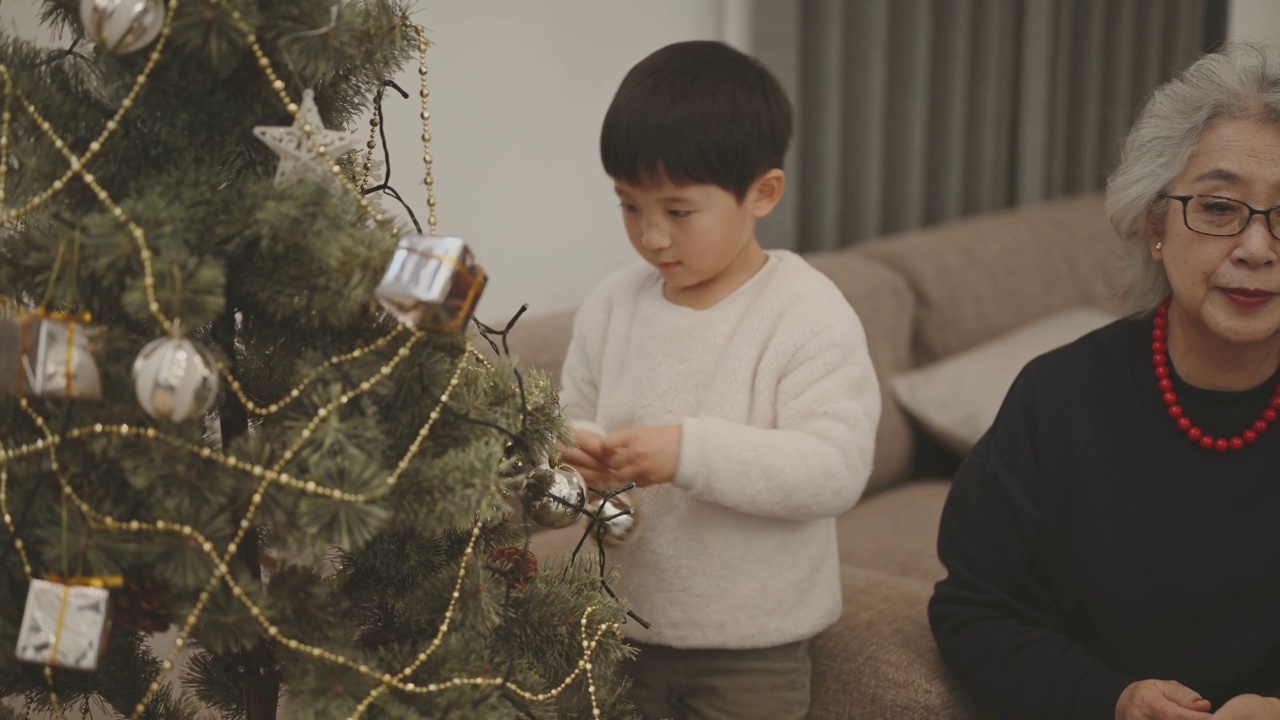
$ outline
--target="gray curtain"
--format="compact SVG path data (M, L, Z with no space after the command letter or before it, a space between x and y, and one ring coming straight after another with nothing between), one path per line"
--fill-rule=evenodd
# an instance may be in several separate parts
M1122 139L1143 99L1157 86L1225 37L1226 0L753 0L752 51L779 77L796 107L796 139L788 159L789 191L779 209L762 223L759 234L765 245L806 251L839 248L866 239L969 215L1100 189L1117 160Z

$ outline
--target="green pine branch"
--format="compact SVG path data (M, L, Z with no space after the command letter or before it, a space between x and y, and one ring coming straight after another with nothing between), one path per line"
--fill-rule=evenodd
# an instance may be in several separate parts
M238 399L224 391L210 422L153 420L138 405L130 369L140 348L163 333L150 312L139 248L130 230L76 177L38 209L0 231L0 296L51 309L89 312L110 331L100 369L104 397L100 402L29 401L55 434L100 423L150 429L193 447L218 446L234 458L326 487L373 498L367 503L337 502L276 483L262 494L254 525L226 570L262 615L260 619L222 582L209 591L178 688L162 685L144 716L181 719L207 707L227 717L247 717L247 675L279 675L293 712L303 717L347 717L379 683L358 666L391 672L410 665L434 641L448 614L448 632L410 680L420 687L458 677L499 677L535 693L548 691L576 670L581 659L580 618L592 606L591 626L624 621L625 606L602 595L597 567L586 557L568 569L551 562L523 589L484 559L493 548L525 542L507 521L517 500L497 468L512 444L544 457L568 433L553 383L544 373L526 373L521 384L507 361L485 368L464 356L476 335L428 333L401 359L409 332L360 358L320 370L327 359L370 344L394 330L374 296L396 242L389 220L376 225L355 198L314 180L276 186L277 157L252 135L254 126L292 123L226 4L181 0L163 56L133 106L86 167L140 229L153 256L155 297L164 313L236 374L247 397L261 406L290 401L271 418L245 417ZM173 619L191 613L218 565L201 542L220 552L233 540L264 476L235 470L173 445L134 437L92 435L56 446L57 473L47 452L7 461L9 508L36 574L155 577ZM418 53L406 4L385 0L343 3L331 28L331 0L235 2L294 102L312 88L325 126L355 131L379 87ZM112 56L84 42L77 0L45 0L43 18L63 31L60 50L38 49L0 29L0 57L19 91L77 155L89 149L130 91L150 51ZM590 717L586 678L580 677L554 703L529 703L506 688L464 686L430 694L385 691L366 715L371 718ZM59 696L67 707L102 702L128 717L162 667L139 632L117 624L98 672L54 671ZM21 207L63 177L68 161L14 97L8 102L12 115L6 208ZM28 584L8 529L0 530L0 647L15 646ZM0 652L0 699L20 700L34 712L50 707L44 672ZM628 649L610 632L591 661L604 717L630 717L615 670ZM188 525L199 535L127 533L100 527L63 500L64 486L107 518ZM12 450L45 437L13 396L0 390L0 446ZM287 638L351 658L355 668L288 647ZM468 362L446 405L437 407L460 362ZM398 364L387 380L353 393L392 362ZM462 563L467 569L453 613L447 613ZM473 556L464 554L476 522L482 527ZM362 158L338 159L352 179ZM314 378L294 399L288 393L306 378Z

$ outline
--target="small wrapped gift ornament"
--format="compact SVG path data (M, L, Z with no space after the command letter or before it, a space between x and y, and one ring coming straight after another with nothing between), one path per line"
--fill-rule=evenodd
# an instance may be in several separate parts
M95 672L105 649L105 642L109 628L109 587L118 584L119 578L77 578L66 583L47 580L33 579L28 592L23 619L19 629L16 656L19 661Z
M453 332L463 329L471 317L487 282L487 276L464 241L458 238L415 235L406 235L401 238L383 279L377 289L377 296L382 305L403 325L423 330Z
M89 315L77 316L41 313L0 318L0 390L28 397L98 400L102 398L101 378L97 362L105 350L106 327L89 324Z

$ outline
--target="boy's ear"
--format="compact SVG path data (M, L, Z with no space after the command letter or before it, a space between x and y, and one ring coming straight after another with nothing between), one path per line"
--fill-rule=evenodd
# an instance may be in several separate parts
M752 216L757 219L762 218L770 214L782 198L785 191L786 177L783 170L775 168L766 172L757 179L748 196L751 206Z

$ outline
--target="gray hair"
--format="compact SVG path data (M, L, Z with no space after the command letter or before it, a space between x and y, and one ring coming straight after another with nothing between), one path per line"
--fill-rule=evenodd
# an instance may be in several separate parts
M1151 258L1147 242L1148 225L1162 231L1168 202L1160 196L1184 167L1202 132L1215 120L1226 118L1246 118L1280 126L1280 58L1272 48L1259 42L1239 41L1225 44L1216 52L1204 55L1181 74L1157 88L1145 104L1125 141L1119 165L1108 180L1105 209L1109 220L1123 241L1126 265L1128 298L1135 312L1144 312L1155 308L1172 291L1162 265Z

